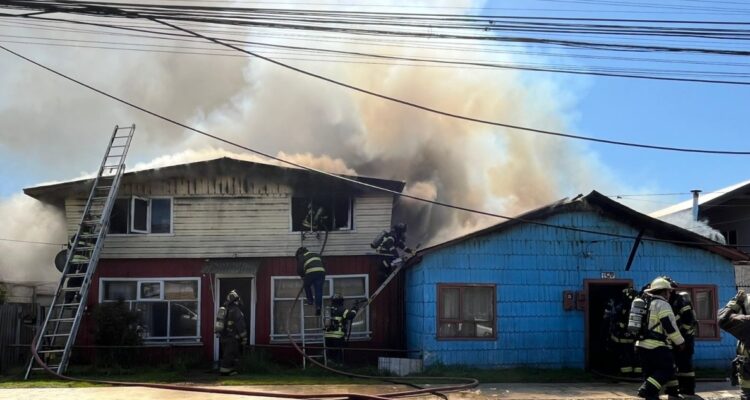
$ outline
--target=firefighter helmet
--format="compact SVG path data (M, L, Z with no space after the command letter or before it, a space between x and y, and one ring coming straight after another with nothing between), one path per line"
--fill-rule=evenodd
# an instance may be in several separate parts
M344 299L340 293L336 293L331 297L331 301L332 305L336 306L340 306L343 305Z
M393 226L394 231L398 232L398 233L402 234L406 233L407 229L407 225L404 223L398 223Z
M664 290L670 290L673 288L671 282L663 277L658 277L652 281L649 287L645 292L650 293L657 291Z
M299 257L308 252L308 249L305 247L299 247L296 252L295 255L295 257Z
M227 295L226 299L228 303L230 303L241 300L240 299L240 298L236 291L235 290L231 290Z

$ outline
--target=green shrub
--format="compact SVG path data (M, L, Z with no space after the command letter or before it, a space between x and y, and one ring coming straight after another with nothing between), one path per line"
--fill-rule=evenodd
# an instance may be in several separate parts
M99 303L94 309L92 315L94 326L94 343L99 346L138 346L142 344L142 340L138 332L138 314L130 310L123 301ZM139 352L131 348L104 347L96 349L96 365L102 367L126 367L132 365L136 359Z

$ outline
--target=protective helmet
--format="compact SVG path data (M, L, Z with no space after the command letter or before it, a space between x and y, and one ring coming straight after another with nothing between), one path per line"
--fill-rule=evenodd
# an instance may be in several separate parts
M295 257L299 257L308 252L308 249L304 247L299 247L296 252L295 255Z
M649 289L646 290L647 293L651 293L655 291L664 290L664 289L671 290L672 288L672 284L666 279L662 277L658 277L652 281L650 285Z
M679 286L677 282L675 280L668 276L662 276L662 278L666 279L671 285L673 289L677 288Z
M241 300L240 299L240 298L236 291L235 290L231 290L227 295L226 299L228 303L230 303Z
M407 232L407 225L404 223L398 223L393 226L394 231L395 231L402 234Z
M331 297L331 301L332 305L337 306L343 305L344 300L341 294L337 293L336 293Z

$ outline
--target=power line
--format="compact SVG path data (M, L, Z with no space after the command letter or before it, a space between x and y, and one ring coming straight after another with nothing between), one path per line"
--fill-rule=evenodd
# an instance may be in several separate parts
M606 232L568 226L558 225L516 217L511 217L503 215L424 198L399 192L343 176L327 172L300 164L239 144L185 124L132 103L78 80L31 59L1 45L0 49L52 73L111 99L152 116L175 125L232 146L236 147L278 162L321 175L378 191L388 193L395 196L453 209L512 221L516 221L550 228L623 239L636 239L636 236ZM706 239L707 242L672 240L652 238L644 238L648 241L688 245L734 248Z
M287 69L365 94L428 112L461 120L488 125L565 138L620 146L651 149L678 152L731 155L750 155L750 151L715 150L654 145L597 138L587 136L570 134L547 130L532 128L494 121L471 117L441 110L409 101L397 98L349 84L281 62L277 60L241 48L219 39L201 34L152 17L143 17L139 15L138 17L145 18L188 34L264 60Z
M0 241L11 242L19 243L32 244L47 245L63 247L67 245L63 243L55 243L47 242L33 241L21 240L4 238L0 238Z

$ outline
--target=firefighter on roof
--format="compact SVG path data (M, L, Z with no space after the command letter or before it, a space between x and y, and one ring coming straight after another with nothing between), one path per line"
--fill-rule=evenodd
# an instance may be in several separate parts
M326 272L324 264L320 255L310 251L306 247L301 247L296 250L295 256L297 260L297 270L298 274L303 280L303 286L306 296L306 305L315 305L316 315L321 315L323 290Z
M678 384L675 376L674 359L671 346L675 346L681 351L685 346L685 340L678 329L672 309L668 301L672 293L672 286L670 282L662 277L658 277L651 283L649 288L645 290L648 298L647 318L643 321L641 338L635 343L641 359L645 381L638 390L638 396L649 400L658 400L660 391L664 388L669 397L678 397Z
M245 316L240 308L241 299L234 289L228 293L225 304L219 310L217 314L215 326L215 333L219 335L221 348L220 369L221 375L236 375L240 356L240 348L247 345L248 333L245 320Z
M331 298L331 316L325 332L325 344L328 358L334 362L339 364L343 364L343 347L346 347L347 334L350 328L351 321L355 318L358 311L356 305L350 309L344 308L344 298L338 293Z

